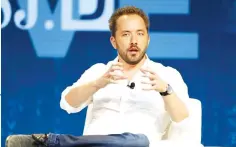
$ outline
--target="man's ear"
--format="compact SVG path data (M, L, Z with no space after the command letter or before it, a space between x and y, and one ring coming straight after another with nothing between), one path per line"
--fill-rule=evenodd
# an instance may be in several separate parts
M149 47L150 39L150 35L148 35L148 45Z
M118 48L116 46L116 41L114 36L111 36L110 39L110 41L114 49Z

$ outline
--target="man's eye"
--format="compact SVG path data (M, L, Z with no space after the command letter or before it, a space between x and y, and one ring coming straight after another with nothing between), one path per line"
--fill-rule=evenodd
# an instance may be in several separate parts
M142 32L138 33L139 36L143 36L144 34L145 33L140 33Z
M126 33L121 36L126 36L130 35Z

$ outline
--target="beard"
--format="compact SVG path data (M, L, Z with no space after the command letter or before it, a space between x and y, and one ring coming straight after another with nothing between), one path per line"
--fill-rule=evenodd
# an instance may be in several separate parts
M119 48L118 44L117 43L118 48L117 49L118 53L120 56L127 64L134 65L138 64L144 57L145 56L147 47L144 48L146 49L141 50L137 45L133 45L129 47L129 48L124 51ZM131 50L135 50L134 54L133 52L132 54Z

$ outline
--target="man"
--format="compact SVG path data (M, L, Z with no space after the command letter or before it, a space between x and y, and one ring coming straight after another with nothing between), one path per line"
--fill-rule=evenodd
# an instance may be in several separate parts
M93 108L91 113L92 117L85 130L84 135L78 137L69 135L57 134L48 134L40 136L32 135L36 142L49 146L88 146L119 147L123 146L136 147L144 147L161 145L161 140L165 131L171 122L173 131L179 131L179 138L169 138L169 140L182 140L187 139L189 126L188 122L189 112L187 106L188 97L187 87L178 71L170 67L166 67L159 63L155 63L149 59L146 53L150 39L149 32L149 21L147 16L142 10L131 6L118 9L114 12L109 21L109 25L111 32L110 40L112 45L118 52L117 58L105 64L99 63L86 70L79 80L72 85L63 90L60 104L61 108L65 110L69 113L75 113L80 111L87 106L92 104Z

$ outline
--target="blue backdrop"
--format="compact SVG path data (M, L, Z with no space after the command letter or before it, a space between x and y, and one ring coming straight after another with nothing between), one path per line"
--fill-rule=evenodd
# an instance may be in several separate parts
M109 39L110 35L107 21L115 8L125 5L130 4L143 8L150 18L151 24L150 32L151 40L148 52L151 59L176 68L180 71L189 88L189 95L202 101L203 111L202 144L207 145L214 145L231 146L236 145L236 99L235 95L236 79L236 0L147 0L143 1L137 0L57 0L18 0L14 1L2 0L2 39L2 66L2 88L1 92L2 100L2 146L7 136L11 134L25 134L45 132L67 133L77 135L82 135L86 109L79 113L69 115L59 107L60 95L63 90L77 80L84 71L92 65L98 62L104 63L116 57L116 53L110 44Z

